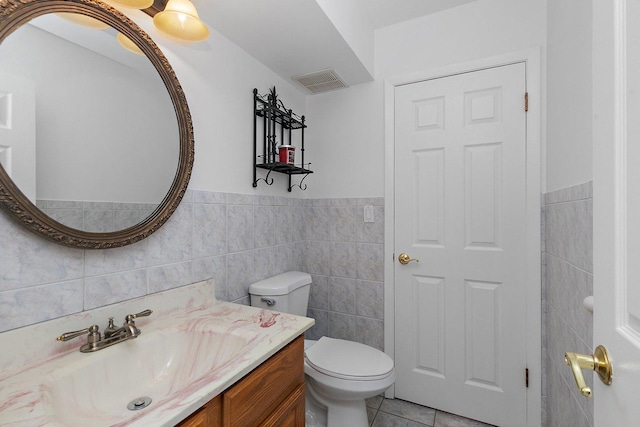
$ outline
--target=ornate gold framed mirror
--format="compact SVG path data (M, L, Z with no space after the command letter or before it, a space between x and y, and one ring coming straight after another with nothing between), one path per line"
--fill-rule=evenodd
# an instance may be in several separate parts
M155 168L165 170L166 177L160 191L151 205L152 212L145 217L121 229L110 231L90 231L76 227L71 223L56 220L47 210L37 207L36 196L27 196L28 191L12 176L10 167L4 167L0 157L0 207L14 219L33 232L45 238L66 246L89 249L100 249L124 246L142 240L160 228L177 208L187 188L194 161L194 141L191 117L184 92L168 60L147 33L119 11L97 0L0 0L0 47L11 34L34 19L52 14L75 14L96 19L109 26L114 33L121 33L134 43L146 57L155 70L168 94L171 104L169 108L175 116L177 127L175 135L177 147L166 150L175 152L174 158L169 161L169 166L163 165ZM127 159L127 153L120 151L120 160L115 162L132 164L136 172L143 176L159 153L147 151L143 157L135 160ZM155 126L153 122L135 123L138 129L150 129ZM119 175L119 164L108 169L104 175ZM82 173L74 177L79 181L87 178L87 172ZM128 185L135 186L135 181L124 185L109 183L111 187ZM119 123L106 123L111 127L118 127ZM0 132L0 150L4 143ZM155 141L155 137L150 134L145 137ZM137 134L138 141L146 138ZM71 155L79 156L76 149ZM95 81L101 76L92 76ZM0 98L3 91L0 86ZM86 204L91 202L77 201Z

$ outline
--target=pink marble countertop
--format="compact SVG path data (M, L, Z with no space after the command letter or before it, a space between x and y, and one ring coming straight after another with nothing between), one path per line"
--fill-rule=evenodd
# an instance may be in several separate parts
M181 288L7 332L0 335L0 426L171 426L175 425L255 368L313 325L312 319L218 301L213 298L213 281L207 281ZM137 339L126 341L93 353L79 353L79 348L86 340L85 336L63 343L56 342L55 338L63 332L83 328L95 323L104 328L106 317L114 316L118 319L128 313L135 313L149 308L155 311L150 317L137 319L136 324L143 332ZM150 396L154 400L149 407L139 411L127 410L127 403L141 394Z

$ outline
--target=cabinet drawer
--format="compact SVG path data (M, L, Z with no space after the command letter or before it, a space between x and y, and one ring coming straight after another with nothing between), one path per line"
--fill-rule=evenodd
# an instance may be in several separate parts
M301 335L253 371L224 393L223 398L223 426L228 427L247 427L259 425L292 393L304 382L304 372L303 368L304 358L304 339Z
M177 427L218 427L222 425L221 420L221 407L222 397L219 395L213 399L196 412L180 423L179 423Z

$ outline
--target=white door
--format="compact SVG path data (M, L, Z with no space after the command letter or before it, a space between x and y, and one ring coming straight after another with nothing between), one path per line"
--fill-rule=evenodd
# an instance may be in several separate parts
M402 252L420 261L402 265L395 261L395 327L396 397L501 426L526 425L526 352L525 331L526 233L526 162L525 63L504 66L396 87L395 91L395 258Z
M28 79L10 74L0 73L0 163L8 174L30 200L35 203L36 198L36 118L35 95L35 83Z
M594 421L596 427L627 427L640 425L640 407L638 400L640 389L640 76L640 28L637 24L640 13L640 2L625 0L594 0L594 7L594 94L594 281L594 345L604 345L608 350L613 364L613 382L608 387L594 377Z

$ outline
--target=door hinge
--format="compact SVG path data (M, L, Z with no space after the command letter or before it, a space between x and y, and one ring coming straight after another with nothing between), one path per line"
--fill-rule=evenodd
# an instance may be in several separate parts
M528 105L529 101L528 92L525 92L524 98L525 100L525 112L528 112Z
M529 386L529 372L528 368L525 368L525 385L527 389Z

